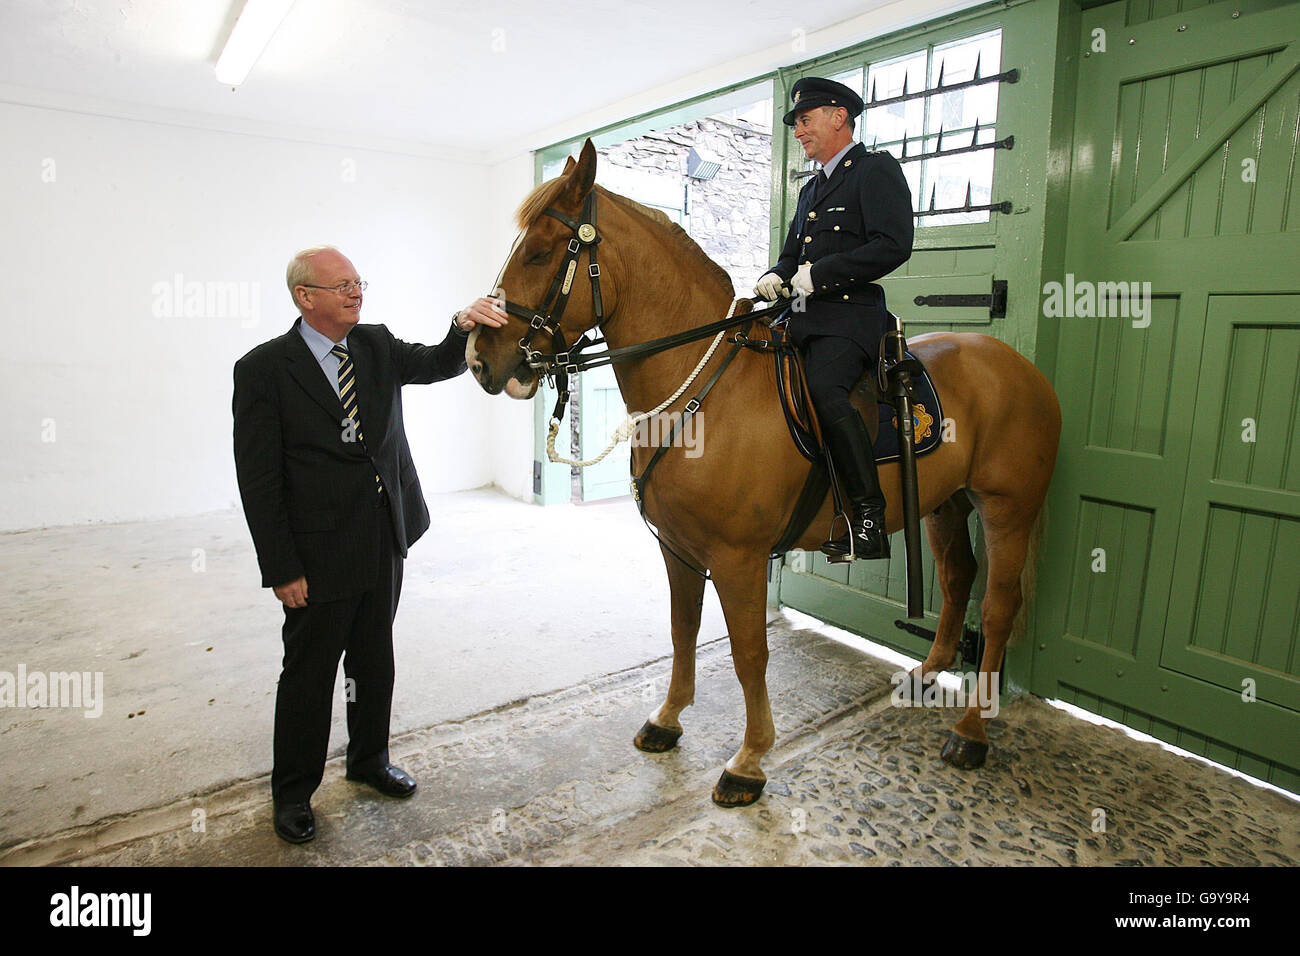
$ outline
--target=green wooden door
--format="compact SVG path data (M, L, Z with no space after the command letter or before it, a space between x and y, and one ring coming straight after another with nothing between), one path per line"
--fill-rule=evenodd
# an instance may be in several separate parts
M884 99L901 95L905 76L909 93L937 86L941 69L944 86L975 78L976 63L983 78L1014 67L1040 82L996 83L865 111L856 133L867 145L889 150L902 160L917 211L949 209L969 202L975 206L1010 201L1011 213L983 212L918 217L912 258L883 282L890 310L899 316L909 337L933 331L973 331L1001 337L1032 358L1038 321L1043 178L1052 90L1041 78L1055 73L1056 4L1044 2L966 16L935 29L921 29L829 60L807 64L781 78L780 96L802 75L824 75L857 85L866 98ZM786 555L773 591L777 600L918 657L928 653L928 642L895 626L905 615L905 547L896 534L892 560L830 564L818 553ZM807 168L801 152L788 136L777 141L774 165L786 174L773 191L784 203L784 217L772 232L778 249L797 196L799 175ZM1006 317L993 318L987 308L917 306L915 296L943 293L989 294L994 279L1008 281ZM925 626L934 629L942 599L924 533ZM921 153L969 146L977 134L979 145L1014 137L1012 149L992 149L922 162L906 160ZM977 550L982 547L977 518L971 515L972 541ZM978 580L970 620L978 626Z
M1289 788L1300 789L1300 457L1296 452L1296 396L1300 373L1300 296L1295 293L1300 250L1300 179L1297 175L1297 108L1300 104L1300 4L1214 3L1179 12L1173 4L1118 2L1082 12L1077 80L1063 285L1079 291L1064 316L1044 315L1057 337L1054 382L1064 410L1062 445L1049 506L1049 536L1041 574L1031 690L1070 701ZM1149 288L1150 312L1124 315L1100 284L1138 283L1138 304Z

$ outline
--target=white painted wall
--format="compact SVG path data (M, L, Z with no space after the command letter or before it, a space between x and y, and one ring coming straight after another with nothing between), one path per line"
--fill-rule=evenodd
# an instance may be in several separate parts
M534 447L533 402L517 401L501 395L493 398L489 423L489 465L492 482L508 494L526 501L533 501L532 480ZM534 161L531 153L522 153L496 164L487 169L485 256L491 267L484 282L484 287L492 282L508 254L517 232L514 220L515 209L534 186Z
M231 448L231 365L246 350L288 329L296 315L282 279L287 260L300 247L325 242L340 246L370 283L362 321L386 323L400 338L430 343L444 336L452 312L485 289L496 274L500 258L484 261L485 249L499 245L500 224L488 222L488 167L412 153L343 147L268 135L0 103L0 219L0 261L4 261L5 414L0 422L0 530L172 516L229 507L238 503ZM424 487L429 493L475 487L494 480L497 406L467 375L451 382L405 389L407 431ZM237 282L256 292L244 305L215 314L158 316L158 284L171 285L178 274L187 282Z

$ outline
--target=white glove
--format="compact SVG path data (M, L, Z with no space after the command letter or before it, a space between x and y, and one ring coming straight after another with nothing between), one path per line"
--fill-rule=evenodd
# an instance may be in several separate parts
M782 295L789 296L788 291L783 291L784 281L776 272L767 272L757 282L754 289L755 295L759 298L766 301L775 301Z
M805 295L811 295L814 290L811 274L812 263L805 263L799 267L796 273L792 278L791 285L795 292Z

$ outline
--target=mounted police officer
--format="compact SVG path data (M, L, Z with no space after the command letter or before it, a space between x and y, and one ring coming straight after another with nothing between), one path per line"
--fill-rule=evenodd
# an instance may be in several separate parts
M833 557L888 558L889 546L885 531L885 501L879 485L869 434L861 417L849 402L850 392L865 370L874 367L881 337L890 326L883 291L875 282L909 259L913 242L913 210L910 189L897 160L886 151L872 152L853 140L854 119L863 111L863 100L847 86L826 78L806 77L794 83L792 108L783 117L806 154L823 167L800 191L797 208L778 261L756 284L755 295L773 302L779 295L798 296L789 316L791 339L804 350L808 384L821 428L853 513L849 534L826 542L820 550Z

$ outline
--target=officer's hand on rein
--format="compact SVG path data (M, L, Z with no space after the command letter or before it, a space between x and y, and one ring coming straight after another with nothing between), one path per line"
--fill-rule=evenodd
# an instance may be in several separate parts
M781 295L789 297L789 291L784 289L784 280L774 272L768 272L759 279L754 288L755 295L759 298L768 301L776 301Z
M811 295L814 290L813 284L811 278L811 263L805 263L799 267L796 273L792 278L791 285L796 293L807 295Z

